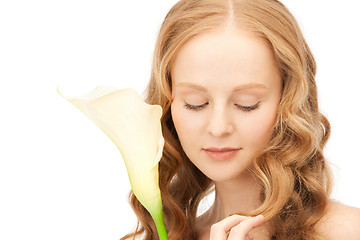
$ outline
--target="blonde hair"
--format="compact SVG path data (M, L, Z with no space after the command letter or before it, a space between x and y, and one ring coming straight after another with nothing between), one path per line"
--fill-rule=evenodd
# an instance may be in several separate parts
M171 116L171 68L177 53L188 40L197 34L230 22L236 26L247 29L265 39L272 48L282 75L282 95L277 119L271 140L255 161L251 170L262 184L262 205L252 212L240 214L251 215L263 214L272 226L272 239L321 239L315 227L325 212L331 190L331 174L330 169L323 155L323 150L330 133L330 123L319 111L315 78L316 64L312 54L295 19L287 8L281 2L273 0L180 0L168 13L161 27L155 48L150 82L147 88L147 102L163 106L162 128L165 141L164 153L159 165L159 183L163 200L164 216L170 239L197 239L196 227L196 215L198 206L202 198L207 195L212 185L212 181L196 168L187 157L181 147ZM130 203L139 220L137 228L134 233L129 234L121 239L143 235L144 239L158 239L155 226L149 214L131 192Z

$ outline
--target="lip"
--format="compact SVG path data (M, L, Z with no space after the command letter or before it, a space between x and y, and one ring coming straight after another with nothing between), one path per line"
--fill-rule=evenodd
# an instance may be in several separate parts
M242 148L206 148L202 150L206 151L205 152L211 159L216 160L226 160L231 158L235 156Z

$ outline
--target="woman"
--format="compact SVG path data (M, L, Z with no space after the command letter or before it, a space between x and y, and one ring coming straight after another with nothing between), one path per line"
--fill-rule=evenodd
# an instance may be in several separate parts
M284 5L275 0L181 0L170 10L161 27L155 50L151 77L147 92L147 103L161 105L163 109L162 125L165 142L164 153L159 165L159 183L162 194L165 220L170 239L209 239L213 240L234 239L360 239L360 210L329 200L331 189L331 173L323 154L323 149L329 137L330 127L328 120L319 112L315 80L316 66L315 61L296 21ZM130 193L130 202L140 222L136 231L121 239L125 239L142 234L144 239L157 239L156 227L150 216L134 196ZM196 215L199 201L215 188L215 201L211 208L201 216Z

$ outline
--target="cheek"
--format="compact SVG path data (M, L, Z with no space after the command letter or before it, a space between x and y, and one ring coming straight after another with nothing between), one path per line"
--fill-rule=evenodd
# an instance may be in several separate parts
M278 113L274 110L270 111L266 111L260 112L260 111L250 119L248 119L248 124L245 124L241 131L247 135L245 136L249 136L249 141L253 144L257 146L261 145L261 146L265 144L270 140L273 130L276 119L277 114Z
M171 108L172 119L177 133L180 139L180 141L184 139L192 139L190 138L186 138L183 136L188 136L193 135L195 131L199 129L199 126L198 119L195 119L187 114L186 110L183 110L181 106L172 105Z

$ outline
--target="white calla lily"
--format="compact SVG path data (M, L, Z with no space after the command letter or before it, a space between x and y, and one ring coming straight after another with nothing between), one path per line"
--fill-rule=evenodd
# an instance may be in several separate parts
M144 102L139 95L134 89L119 89L101 86L96 88L88 94L75 98L64 97L73 104L89 117L96 125L106 133L118 148L122 156L126 166L131 186L136 197L149 212L153 218L159 233L160 239L167 239L166 231L163 220L161 196L158 181L158 164L162 156L164 141L162 134L160 121L162 114L162 110L161 106L155 105L150 105Z

